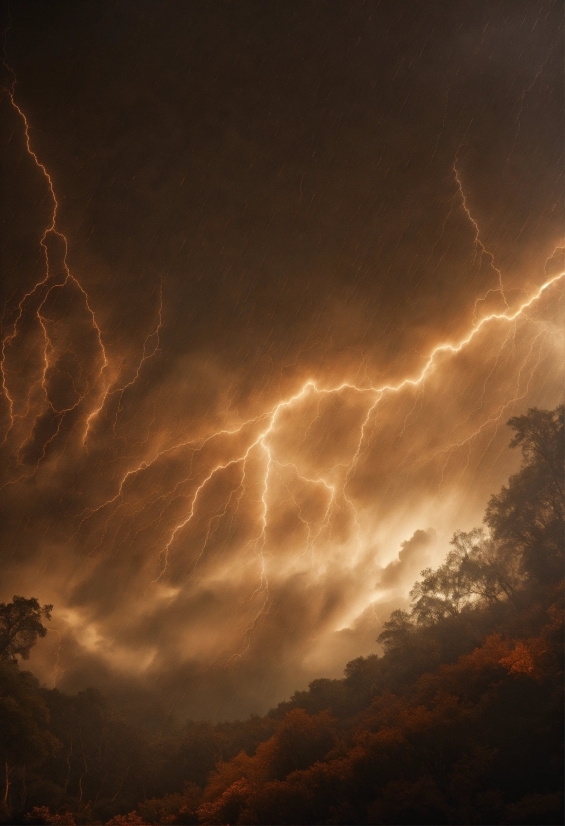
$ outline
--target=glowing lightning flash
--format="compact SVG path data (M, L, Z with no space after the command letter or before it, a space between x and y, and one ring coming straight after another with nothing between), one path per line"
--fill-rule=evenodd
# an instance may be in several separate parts
M475 230L474 245L475 251L480 257L481 262L485 256L490 259L490 265L497 275L498 279L498 287L489 289L483 296L475 301L474 308L473 322L475 324L478 307L478 305L486 300L489 294L498 292L501 296L504 302L505 307L509 309L503 283L501 270L495 266L495 262L494 254L487 249L483 243L480 236L480 229L478 223L471 213L457 166L457 157L453 165L453 170L464 212Z
M26 308L35 299L40 299L34 313L43 337L41 374L38 383L43 393L45 408L37 414L31 428L32 434L46 409L52 413L57 423L55 430L44 442L36 465L36 469L46 456L47 448L60 433L65 416L78 409L109 371L110 361L89 295L75 275L71 273L68 263L68 239L58 226L59 204L51 175L32 147L29 121L15 99L16 77L14 72L4 59L4 65L12 79L10 88L3 88L11 106L22 122L26 152L45 181L52 205L50 217L39 242L45 262L44 275L20 300L15 310L15 315L0 345L0 390L7 402L8 426L0 447L5 445L13 429L17 419L25 418L29 412L29 400L33 388L28 389L28 403L24 417L15 413L16 400L10 389L7 362L8 353L18 337ZM69 286L73 287L80 295L97 341L99 356L99 369L93 380L87 382L86 389L81 393L77 390L73 377L68 374L77 397L73 404L59 409L51 400L48 384L48 376L55 363L51 360L56 350L50 333L48 319L42 314L48 299L54 290L63 290ZM122 409L123 394L135 384L145 363L159 353L162 322L163 298L161 283L157 326L145 339L140 361L132 379L120 387L113 387L110 379L106 380L101 403L85 416L85 428L82 442L85 447L94 420L102 410L108 399L114 394L120 394L115 417L116 421ZM57 238L62 245L62 260L63 278L58 280L52 273L49 245L49 238Z
M9 426L3 442L4 445L15 423L14 400L9 391L6 368L7 349L17 338L25 306L34 296L44 290L44 294L36 311L36 316L43 333L43 367L40 383L44 391L47 406L56 414L63 415L77 408L84 399L88 390L69 408L56 410L49 397L47 386L47 374L51 366L50 355L54 349L46 321L41 313L50 294L57 289L61 290L71 283L80 292L97 338L100 354L100 376L108 367L108 359L100 328L97 323L88 294L74 275L70 272L67 260L68 254L68 239L57 225L59 205L50 173L31 146L30 129L27 117L14 98L16 81L13 71L8 67L13 79L11 88L6 90L11 105L22 121L26 151L46 182L52 203L52 208L50 220L39 242L45 258L45 273L43 278L28 292L20 300L10 332L4 336L0 349L0 383L8 403L9 415ZM62 282L49 284L52 279L48 240L50 236L58 238L63 247L62 264L65 276ZM46 443L43 450L45 455Z

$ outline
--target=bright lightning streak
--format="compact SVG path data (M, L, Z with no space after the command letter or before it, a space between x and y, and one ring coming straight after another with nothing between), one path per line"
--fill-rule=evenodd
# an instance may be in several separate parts
M498 287L494 289L489 289L482 298L475 300L473 322L475 322L477 312L479 304L484 302L491 293L499 292L507 309L509 309L503 283L501 270L496 267L494 261L495 261L494 254L487 249L483 243L480 236L480 229L476 220L473 216L470 210L457 165L457 157L453 165L453 170L464 212L475 230L474 245L476 253L480 256L481 263L485 255L490 261L490 265L497 275L498 279Z
M9 414L9 425L3 444L5 443L14 425L14 400L9 391L6 370L7 349L17 337L25 306L33 296L45 288L45 293L36 311L36 316L43 333L43 368L40 382L44 392L47 405L53 412L63 415L77 408L86 396L88 389L71 407L61 410L56 410L50 400L47 385L47 374L52 365L50 355L54 349L42 311L50 294L56 289L63 289L70 283L80 292L98 342L100 354L100 366L99 379L108 366L108 358L102 337L102 333L98 324L87 293L75 276L71 274L68 264L68 241L66 235L59 229L57 224L59 205L51 175L31 145L30 128L26 115L14 99L16 80L13 71L8 67L13 79L11 88L6 90L12 108L18 115L23 125L25 147L27 152L46 183L52 203L52 208L50 220L39 242L44 254L45 262L45 275L34 287L23 296L18 305L11 331L3 338L0 350L0 373L2 390L8 402ZM65 275L63 282L49 285L51 278L51 266L48 242L50 236L58 238L63 246L62 264ZM56 433L43 445L42 458L44 458L47 446L60 431L62 420L58 424Z
M93 421L103 409L108 398L115 393L119 393L119 401L116 413L116 420L122 409L121 405L124 393L138 381L143 366L159 352L162 323L163 297L161 284L157 326L144 340L142 355L133 378L120 387L112 388L111 380L102 381L110 369L110 361L89 295L76 276L70 272L68 261L68 238L58 226L59 205L52 177L32 145L29 121L15 99L16 75L4 59L4 65L13 80L10 87L4 89L10 104L22 123L25 149L46 185L52 205L50 216L39 242L45 262L44 275L20 300L15 310L15 315L6 334L2 338L0 345L0 390L7 402L8 414L8 426L0 447L6 445L17 419L23 418L15 413L16 399L10 390L9 371L7 365L7 358L19 335L24 313L33 300L40 299L34 314L43 336L42 358L43 365L38 383L42 389L46 408L58 418L55 431L44 441L36 467L46 458L47 448L60 433L65 416L81 407L96 387L103 383L102 402L85 416L83 446L85 446ZM58 408L52 401L48 384L49 372L56 367L56 350L44 310L48 300L55 290L64 290L70 287L78 292L95 336L99 352L97 374L88 382L83 393L78 392L73 377L69 374L70 381L77 397L73 404ZM64 275L63 279L54 283L49 243L51 238L58 239L62 246L61 264ZM32 434L46 409L37 414L31 428ZM28 394L28 409L25 415L29 412L30 387ZM150 341L154 341L154 346L150 348Z
M145 364L156 356L160 349L160 336L163 322L162 318L163 310L163 284L161 283L159 295L160 296L156 327L146 338L143 344L141 357L134 375L132 379L120 387L113 388L109 385L104 392L100 404L86 417L84 434L82 441L84 447L86 445L91 428L94 421L104 409L109 398L115 394L118 394L119 398L114 420L113 431L115 436L117 422L119 415L122 411L122 404L124 393L135 384L138 380ZM149 352L149 340L154 339L154 345Z

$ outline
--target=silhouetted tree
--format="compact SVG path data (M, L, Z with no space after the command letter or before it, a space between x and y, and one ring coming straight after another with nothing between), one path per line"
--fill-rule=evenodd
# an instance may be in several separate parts
M47 630L43 624L43 620L50 620L53 606L49 605L40 606L38 600L34 598L27 599L21 596L14 596L11 603L0 603L0 660L16 662L17 655L27 660L31 649L39 637L45 637Z
M383 630L378 638L378 642L382 644L385 651L389 652L393 649L400 647L405 648L411 648L415 628L414 623L409 613L401 609L393 611L388 621L384 623Z
M532 409L525 415L510 419L508 424L517 432L509 447L521 447L523 459L521 471L509 479L508 487L503 487L500 493L492 497L487 508L485 519L494 539L510 554L519 555L524 573L542 583L550 583L563 575L563 562L565 511L565 484L563 464L564 450L564 407L560 406L552 411Z
M463 608L481 601L492 603L506 598L516 604L516 592L522 582L518 554L508 552L508 546L485 535L484 529L477 528L469 532L456 532L451 542L453 550L448 553L445 563L435 570L428 568L421 572L422 580L417 582L410 593L412 601L412 616L419 625L434 624L444 618L459 614Z

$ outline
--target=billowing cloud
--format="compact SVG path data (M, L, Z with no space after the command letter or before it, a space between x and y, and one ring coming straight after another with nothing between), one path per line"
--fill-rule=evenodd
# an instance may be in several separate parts
M407 582L413 582L430 560L430 547L436 536L436 532L431 528L427 530L417 529L410 539L403 541L397 558L384 567L378 584L382 588L394 588Z

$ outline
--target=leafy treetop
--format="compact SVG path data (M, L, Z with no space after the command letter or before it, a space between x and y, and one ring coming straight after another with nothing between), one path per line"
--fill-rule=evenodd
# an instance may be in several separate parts
M39 637L45 637L47 630L43 624L43 620L50 620L53 606L47 605L41 606L36 598L27 598L15 595L11 603L0 603L0 661L16 662L17 656L28 660L30 651Z

